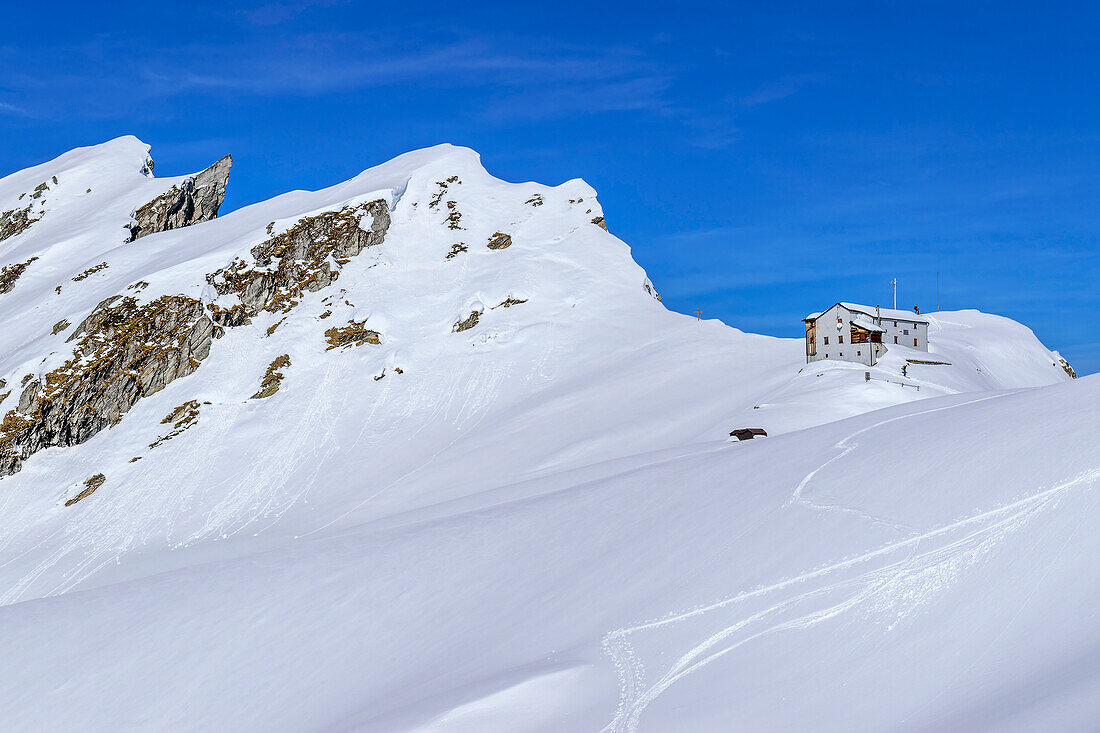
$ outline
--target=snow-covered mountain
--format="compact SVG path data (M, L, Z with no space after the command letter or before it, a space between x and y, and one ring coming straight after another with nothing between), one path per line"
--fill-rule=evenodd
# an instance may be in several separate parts
M1097 378L1074 379L1024 325L972 311L931 314L931 354L900 372L912 352L894 346L866 382L862 365L804 363L802 341L758 336L668 311L626 245L608 232L595 192L579 179L554 187L494 180L471 150L444 145L407 154L321 192L294 192L218 217L230 160L188 177L155 179L146 145L127 136L0 179L0 615L7 665L0 677L0 720L6 729L459 730L630 730L1018 728L1040 721L1070 728L1096 719L1098 577L1088 522L1100 518L1094 489L1100 470ZM729 430L763 426L770 437L737 444Z

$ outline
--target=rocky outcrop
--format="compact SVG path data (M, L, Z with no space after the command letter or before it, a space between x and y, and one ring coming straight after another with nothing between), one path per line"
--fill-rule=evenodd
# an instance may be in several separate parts
M390 224L388 204L380 199L371 202L303 218L288 230L261 243L250 251L254 262L239 259L206 277L219 296L235 295L239 301L228 308L212 303L213 318L219 325L232 326L244 324L261 311L286 312L296 305L305 292L314 292L330 285L338 278L340 269L365 248L382 243ZM370 229L362 229L361 223L370 216Z
M210 167L186 180L180 185L175 185L163 194L137 209L133 214L133 222L130 226L130 241L154 233L182 227L215 218L224 199L227 181L232 163L231 155L226 155Z
M7 412L0 423L0 477L18 471L24 459L41 449L53 446L70 446L84 442L104 428L117 423L139 398L155 393L174 380L192 373L208 355L215 325L203 311L201 301L175 294L141 305L132 297L114 296L100 303L76 329L67 341L76 341L73 356L58 368L42 376L26 380L17 407Z
M478 324L480 315L477 311L472 311L468 317L457 322L453 325L452 332L460 332L468 330L474 327Z
M100 271L109 267L108 263L104 261L81 272L71 278L72 281L77 282L81 281Z
M9 292L15 287L16 282L28 266L39 258L37 257L32 257L24 262L11 264L0 269L0 295Z
M281 369L290 366L291 362L288 354L284 354L275 358L268 367L262 380L260 388L256 393L252 395L251 399L264 399L270 397L279 391L281 383L285 376Z
M377 345L381 343L380 334L376 331L365 327L365 322L357 322L351 319L346 326L331 328L325 331L326 341L330 344L325 350L329 350L351 346L361 346L365 344Z
M26 458L45 447L77 445L117 422L142 397L155 393L174 380L192 373L209 354L212 339L225 327L243 324L259 311L287 312L306 291L317 291L337 280L339 269L365 248L382 242L391 223L387 203L381 199L302 219L284 233L272 237L251 249L252 265L240 259L207 277L219 295L234 295L239 302L226 307L210 303L208 315L201 301L182 295L166 295L143 305L131 296L116 295L100 303L87 318L74 329L67 342L76 341L72 358L46 375L27 375L17 406L6 413L0 423L0 477L17 472ZM354 321L327 334L331 347L380 343L379 334ZM194 423L190 420L175 426L172 436ZM277 363L270 377L281 378ZM199 191L200 176L196 176L194 191ZM224 192L224 172L218 187ZM273 391L269 380L262 387Z
M502 232L497 231L491 236L487 246L489 249L496 250L504 249L512 245L512 239L510 235Z
M99 473L87 479L84 484L84 489L71 499L65 502L66 507L70 506L89 496L105 483L105 474Z
M197 423L201 408L198 400L189 400L178 406L162 420L160 424L169 424L173 426L168 433L160 437L148 446L151 449L155 448L182 433Z
M31 213L32 206L29 205L23 208L5 211L0 214L0 242L23 232L33 224L38 221L41 217L34 217Z

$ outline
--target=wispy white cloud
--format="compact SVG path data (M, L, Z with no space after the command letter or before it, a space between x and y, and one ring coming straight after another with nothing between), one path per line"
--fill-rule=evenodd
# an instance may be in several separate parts
M345 4L351 0L313 0L311 1L285 1L265 3L255 7L238 9L237 14L250 24L260 26L267 26L278 25L294 19L311 9L329 7Z
M48 64L22 63L0 71L0 84L31 95L55 98L67 114L127 113L137 104L196 94L263 97L306 96L416 84L419 88L470 89L489 99L478 112L488 118L576 115L613 110L659 110L671 77L638 50L622 47L594 47L513 39L508 42L475 38L423 47L405 48L397 41L360 33L298 34L288 39L253 38L232 43L197 44L135 52L129 39L100 37L82 45L50 50ZM19 66L39 68L35 75L18 73Z
M752 92L740 97L735 97L730 100L735 107L752 108L782 100L797 94L808 85L819 80L817 75L801 75L799 76L789 76L767 82Z
M188 88L225 89L240 93L271 94L318 94L340 89L377 87L412 81L432 86L451 87L473 87L495 85L535 86L559 82L583 82L634 77L651 71L641 55L623 49L543 48L536 52L501 51L485 41L476 40L413 50L394 48L365 36L308 36L297 38L272 53L236 48L228 50L200 47L182 49L186 57L195 60L184 74L157 74L158 82L178 85L179 92Z
M0 113L26 117L32 117L33 115L30 111L18 106L0 101Z
M598 80L586 83L554 82L520 90L499 97L484 110L485 117L498 120L520 118L549 118L576 114L623 111L656 111L665 106L664 95L670 83L668 78L660 76L641 76L633 78Z

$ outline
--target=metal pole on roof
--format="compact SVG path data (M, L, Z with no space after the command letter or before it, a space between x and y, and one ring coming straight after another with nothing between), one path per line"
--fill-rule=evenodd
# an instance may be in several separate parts
M893 288L893 309L896 310L897 306L896 291L897 281L896 277L892 280Z

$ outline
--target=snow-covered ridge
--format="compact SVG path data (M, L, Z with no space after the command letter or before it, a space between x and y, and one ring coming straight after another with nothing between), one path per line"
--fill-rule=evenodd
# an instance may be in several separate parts
M525 380L552 381L571 351L587 349L585 331L615 329L632 320L640 332L647 314L670 317L645 288L648 282L623 245L594 221L603 216L592 190L580 180L553 187L504 183L488 176L475 152L447 145L407 154L327 190L290 193L205 223L150 235L132 242L122 235L138 202L178 184L178 178L148 189L146 147L116 140L97 152L83 151L77 161L103 174L104 158L118 169L118 177L138 187L91 238L116 244L97 252L94 270L58 284L41 282L47 271L29 272L0 304L15 326L0 334L0 373L7 384L0 410L8 419L9 470L28 471L3 479L9 486L32 482L56 460L81 463L80 456L98 456L96 470L67 469L57 507L81 492L89 476L105 475L104 488L153 475L171 484L161 458L172 458L183 434L165 443L161 417L198 412L185 426L191 434L218 435L207 424L234 431L247 416L293 425L332 369L344 363L345 376L325 396L363 389L362 398L404 392L417 396L387 418L417 430L437 430L427 400L455 400L449 382L466 371L488 391L465 401L471 414L502 397L495 393L509 372L505 362L478 369L472 361L511 353ZM386 208L360 218L357 231L375 232L353 251L316 251L311 264L284 242L289 233L376 200ZM48 253L54 269L75 270L48 230L33 228L14 238L21 250ZM276 361L288 362L277 398L258 404L249 399ZM331 349L357 329L381 335L379 344L345 354ZM284 280L264 284L246 316L229 315L251 287L277 274ZM72 236L80 227L65 207L57 207L52 218ZM254 449L249 440L230 450L230 440L220 446L240 455L225 465L241 466ZM61 157L58 178L71 174L69 156ZM176 384L193 373L202 381L183 389ZM230 267L241 292L224 285ZM202 399L208 384L226 396ZM523 386L512 387L511 404L524 397ZM166 507L157 523L178 521ZM275 251L287 267L276 268L269 256ZM189 491L165 494L173 503ZM309 230L304 240L317 243L317 232ZM396 378L407 387L388 387Z
M474 247L500 250L526 237L527 220L543 221L561 213L557 206L544 207L540 192L531 186L526 186L525 215L491 226L475 198L475 209L464 211L454 197L463 187L462 174L475 186L493 183L472 151L445 146L407 155L340 185L314 194L302 193L279 198L279 216L266 206L251 207L204 229L205 250L196 252L190 236L182 246L169 236L158 238L159 246L131 245L129 240L102 255L103 261L73 276L80 294L59 300L64 283L53 290L20 288L29 301L37 296L38 303L22 308L29 317L24 323L24 332L46 327L42 317L53 318L59 301L70 310L50 326L50 336L99 340L99 334L85 334L86 328L69 329L91 317L72 312L73 306L103 321L104 309L130 306L129 320L174 320L200 302L213 309L212 317L219 326L237 326L250 321L247 316L227 315L206 290L213 285L220 298L231 288L223 274L231 270L245 300L266 296L268 290L281 290L283 309L255 302L246 307L285 313L291 305L299 305L301 292L313 292L332 284L351 255L359 254L361 246L344 253L339 243L330 267L324 260L330 255L312 246L313 266L296 265L318 234L307 224L355 206L356 202L376 197L394 208L412 187L422 197L401 212L407 221L441 218L454 239L444 258L450 260ZM98 429L74 425L70 417L54 415L53 424L23 425L33 415L50 413L49 404L84 403L84 397L74 391L41 394L44 386L77 380L81 393L100 389L82 376L94 368L96 381L104 376L98 360L90 358L89 344L78 342L70 347L51 350L35 371L18 376L22 393L9 427L5 450L19 454L7 462L5 473L17 469L21 461L43 446L79 444ZM173 337L136 362L114 364L115 372L141 374L141 380L116 390L118 398L93 405L99 426L114 423L138 396L150 394L178 376L189 374L207 354L209 329L196 322L185 353L178 354L178 338ZM568 190L579 192L566 205L585 214L572 213L574 232L581 223L589 225L599 216L590 189L578 182L565 185ZM281 262L291 263L275 277L247 264L249 254L274 247ZM293 251L283 251L275 228L278 220L290 220L304 228ZM525 300L508 292L489 305L476 297L463 307L462 316ZM443 269L440 256L428 249L417 251L406 246L401 255L407 260L431 261L435 269ZM127 358L150 333L133 333L134 348L119 346L116 356ZM37 230L19 235L23 248L50 235ZM140 235L150 230L142 214L149 206L138 209L139 226L130 228ZM45 252L34 259L55 265L65 257ZM373 234L378 245L389 226L388 221ZM113 144L102 155L120 159ZM449 270L465 270L465 264L454 263ZM416 216L415 208L424 203L423 214ZM39 360L38 348L33 348L31 359ZM41 275L45 268L38 264L33 273ZM461 258L476 260L479 254L469 254ZM118 316L106 319L109 329ZM23 335L12 330L13 341ZM180 189L174 182L168 194ZM61 213L50 218L65 221ZM13 438L13 425L21 431ZM8 353L18 358L18 348ZM132 145L123 149L132 156ZM170 220L159 228L174 226ZM590 194L586 205L582 193Z
M0 266L38 257L0 297L0 417L53 420L61 413L42 406L48 394L81 394L80 407L142 385L96 432L35 449L0 486L0 619L12 641L0 682L0 719L13 728L126 728L552 730L720 729L735 718L749 728L959 727L971 706L1016 700L1018 686L1058 664L1047 652L1093 640L1087 609L1094 547L1075 527L1095 516L1096 378L1071 381L1056 357L1019 323L971 311L930 314L930 353L893 349L865 380L863 365L805 364L802 340L762 337L667 311L623 242L607 232L595 192L580 179L554 186L497 181L469 149L447 145L411 152L322 191L296 191L207 221L128 240L134 211L187 178L150 179L145 144L123 137L0 180L0 212L45 180L45 216L0 244ZM726 440L730 428L766 427L770 437L741 444ZM1060 620L1041 649L1026 646L1045 616ZM1062 704L1067 726L1093 708ZM1021 584L1049 603L1017 602ZM1097 673L1085 663L1074 678L1087 684ZM1072 563L1051 554L1073 541ZM807 677L806 659L825 667Z

